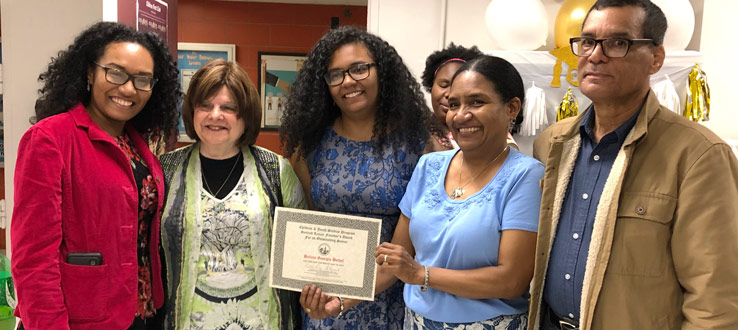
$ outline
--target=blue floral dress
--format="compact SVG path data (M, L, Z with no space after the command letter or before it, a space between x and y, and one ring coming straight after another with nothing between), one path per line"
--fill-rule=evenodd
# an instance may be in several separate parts
M398 206L421 153L411 152L409 147L398 149L386 148L380 158L376 153L373 142L352 141L339 136L332 128L328 128L325 133L319 146L307 156L307 164L311 178L310 194L317 210L321 211L377 218L382 219L381 242L391 241L400 213ZM334 319L329 318L320 320L312 319L304 315L304 329L403 329L404 304L402 292L403 284L398 280L393 286L375 297L374 302L364 302L346 311L340 318Z

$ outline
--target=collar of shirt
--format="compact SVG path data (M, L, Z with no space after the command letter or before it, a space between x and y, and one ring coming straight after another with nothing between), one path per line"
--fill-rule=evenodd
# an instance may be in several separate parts
M605 135L600 141L608 144L617 142L619 146L623 144L628 134L635 124L642 109L639 109L635 114L613 131ZM587 109L581 122L580 123L579 128L582 139L587 139L590 141L595 141L594 134L595 112L594 105L590 105Z

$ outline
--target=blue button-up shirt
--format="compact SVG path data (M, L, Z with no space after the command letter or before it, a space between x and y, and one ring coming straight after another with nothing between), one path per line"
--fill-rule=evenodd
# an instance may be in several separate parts
M615 159L626 137L636 122L639 111L619 127L606 135L596 144L594 137L594 109L591 105L580 123L581 146L564 200L555 239L552 247L544 290L544 299L551 309L559 316L579 320L579 315L583 283L590 241L598 203Z

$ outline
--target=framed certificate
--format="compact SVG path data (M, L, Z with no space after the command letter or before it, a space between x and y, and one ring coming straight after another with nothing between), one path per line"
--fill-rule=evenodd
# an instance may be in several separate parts
M270 286L300 292L304 286L314 284L327 294L335 296L365 300L374 300L376 269L374 252L379 243L381 228L381 220L377 219L322 212L276 207L272 238Z

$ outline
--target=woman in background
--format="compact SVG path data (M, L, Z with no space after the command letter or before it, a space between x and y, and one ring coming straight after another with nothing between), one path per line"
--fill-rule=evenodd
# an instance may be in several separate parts
M421 77L422 84L431 95L431 104L437 123L432 126L433 144L433 151L451 150L458 147L446 123L446 114L448 111L448 95L452 78L459 68L465 63L484 54L475 46L468 48L451 43L448 47L442 50L432 53L426 60L426 65ZM522 113L511 126L506 142L516 149L519 148L511 134L518 132L522 119Z
M270 249L274 207L306 208L302 188L288 161L272 152L254 145L260 129L261 105L256 89L244 70L236 62L227 62L219 59L208 63L198 70L192 78L182 106L183 121L188 135L195 143L163 155L161 159L168 187L167 199L162 219L162 240L166 262L168 297L166 329L299 329L301 325L299 293L269 288Z
M381 242L390 241L399 217L398 204L420 156L430 136L428 127L431 114L426 105L419 86L393 47L379 37L354 27L340 27L329 32L318 41L308 56L293 85L282 120L280 135L287 155L291 157L312 209L322 211L372 217L382 219ZM364 302L353 308L348 309L337 319L324 318L309 309L304 323L306 329L401 329L403 316L402 283L397 283L370 302ZM331 303L334 308L340 308L340 299L333 297Z
M156 309L162 306L164 299L159 251L159 215L163 204L164 184L161 168L146 141L167 141L176 128L179 88L177 68L165 43L154 34L140 32L118 23L105 22L95 24L80 34L66 50L59 52L39 78L43 85L36 106L37 123L25 133L20 143L15 178L15 204L11 228L12 270L18 296L16 315L22 319L21 329L142 329L161 327L155 320Z

